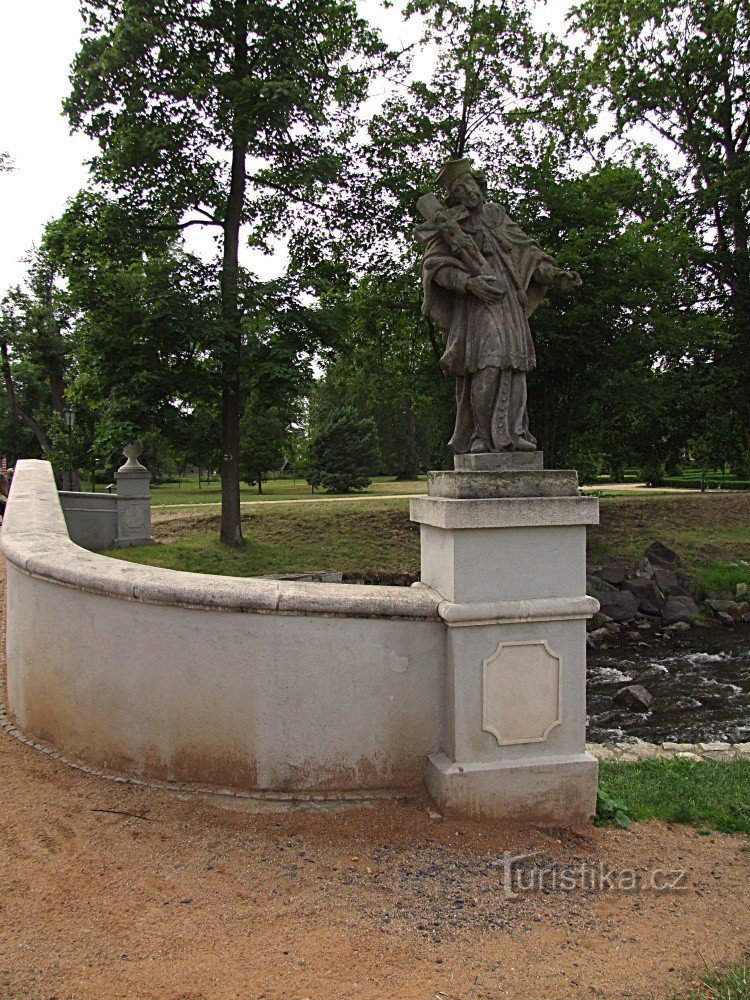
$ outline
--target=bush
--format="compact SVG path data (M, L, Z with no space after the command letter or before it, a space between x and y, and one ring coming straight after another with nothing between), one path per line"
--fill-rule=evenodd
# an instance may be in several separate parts
M665 485L666 477L664 467L661 463L651 462L644 466L641 471L641 476L646 485L652 487L659 487Z
M310 453L306 478L312 486L321 486L328 492L345 493L367 487L380 459L380 453L376 428L372 418L359 416L353 407L347 406L329 413L318 429L313 432L310 444Z

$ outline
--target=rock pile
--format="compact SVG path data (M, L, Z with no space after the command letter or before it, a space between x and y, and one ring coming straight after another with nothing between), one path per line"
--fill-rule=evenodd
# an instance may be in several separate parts
M623 630L632 631L631 638L640 638L639 631L657 626L667 632L688 629L693 625L712 621L730 627L741 621L750 624L750 603L747 583L738 583L735 595L708 593L700 608L691 593L692 579L683 569L679 555L661 542L655 541L645 552L635 572L630 574L620 566L604 566L592 571L588 579L588 592L600 601L600 610L589 622L588 644L594 647L611 640Z

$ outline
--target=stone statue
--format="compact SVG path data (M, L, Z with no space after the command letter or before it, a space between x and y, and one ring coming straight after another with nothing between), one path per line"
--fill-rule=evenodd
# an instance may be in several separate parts
M569 292L581 285L580 275L563 269L511 220L502 206L485 201L486 185L481 175L472 170L470 158L447 160L435 181L445 191L445 208L433 194L419 198L418 206L426 221L415 229L415 236L426 245L422 263L423 313L435 321L442 331L445 348L440 364L443 370L456 378L457 410L455 430L449 443L455 454L537 450L536 441L528 427L526 375L537 363L528 320L552 283Z

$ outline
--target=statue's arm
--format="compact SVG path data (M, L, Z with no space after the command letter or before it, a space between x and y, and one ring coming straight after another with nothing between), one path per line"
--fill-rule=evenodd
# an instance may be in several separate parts
M444 265L435 272L432 280L447 290L462 294L466 293L468 284L471 276L465 271L459 268L448 265Z
M490 304L500 301L507 293L507 287L497 278L491 275L485 276L472 275L461 269L448 265L444 265L437 270L433 276L435 282L450 291L460 294L466 294L471 293L482 301Z
M572 291L582 286L582 280L578 272L566 270L558 265L552 258L545 255L544 259L538 264L532 278L543 285L555 285L563 291Z

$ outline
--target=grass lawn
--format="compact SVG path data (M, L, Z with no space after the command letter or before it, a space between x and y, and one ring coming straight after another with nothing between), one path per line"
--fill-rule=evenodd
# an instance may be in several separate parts
M743 759L721 762L703 762L675 759L635 762L600 762L600 787L613 799L621 804L632 820L657 819L667 822L696 824L701 829L715 829L725 832L750 834L750 760Z
M340 571L376 579L382 573L390 575L415 574L419 567L419 527L408 521L408 500L383 501L375 499L356 502L336 501L317 504L290 503L257 507L242 515L242 526L246 544L240 548L227 547L218 541L219 517L216 513L161 514L154 525L154 537L162 544L121 549L108 553L116 557L175 569L224 575L245 576L318 570Z
M674 1000L750 1000L750 972L746 964L737 969L714 975L708 975L701 978L696 988Z
M198 487L197 477L152 487L152 504L156 506L219 504L221 500L221 487L218 479ZM309 484L303 479L279 479L266 480L262 486L262 495L257 488L241 484L241 502L289 499L306 499L330 496L341 496L341 494L327 494L319 490L313 493ZM385 495L426 493L426 475L415 481L398 481L391 477L377 477L360 495Z
M227 548L218 541L219 511L155 510L154 537L162 544L111 551L114 557L178 569L238 576L317 570L340 571L350 574L416 574L419 567L419 531L409 520L407 499L382 500L368 499L261 505L244 509L243 530L247 545L240 549ZM621 557L634 562L655 538L679 551L688 569L706 589L721 589L750 578L750 524L750 493L697 494L686 493L644 497L616 496L601 500L601 524L588 530L589 560L592 564Z

